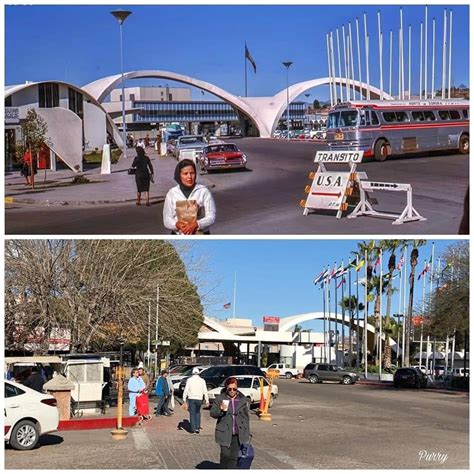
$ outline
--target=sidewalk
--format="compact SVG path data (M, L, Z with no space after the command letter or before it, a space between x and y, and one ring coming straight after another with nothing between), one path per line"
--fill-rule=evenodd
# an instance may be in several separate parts
M111 165L111 174L100 175L100 166L87 168L81 173L74 173L70 170L47 171L47 180L44 182L44 170L39 170L35 180L35 190L25 186L25 178L17 171L5 173L5 202L40 205L88 205L132 202L136 201L136 193L135 176L126 174L136 156L134 149L128 149L126 158L120 158L118 163ZM177 162L175 158L158 156L154 149L148 148L146 152L150 158L154 168L155 182L150 184L150 200L155 203L163 201L169 189L176 185L173 176ZM72 184L73 179L78 176L84 176L90 182L82 184ZM208 180L198 175L198 182L206 186L212 186Z

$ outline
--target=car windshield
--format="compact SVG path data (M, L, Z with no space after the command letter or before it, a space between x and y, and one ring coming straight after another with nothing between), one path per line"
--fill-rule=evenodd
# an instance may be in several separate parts
M186 144L199 143L203 143L203 142L202 138L198 137L191 137L187 138L181 138L180 140L180 144Z
M238 388L251 388L252 377L245 378L242 378L236 377L237 381ZM226 381L222 382L220 386L223 387L225 386L225 382Z
M329 114L327 122L327 128L330 129L353 126L357 126L358 122L358 112L355 110L349 110L345 111L340 111L334 112Z
M202 376L207 377L212 377L218 374L222 369L221 367L217 366L213 367L211 367L205 370L201 373Z

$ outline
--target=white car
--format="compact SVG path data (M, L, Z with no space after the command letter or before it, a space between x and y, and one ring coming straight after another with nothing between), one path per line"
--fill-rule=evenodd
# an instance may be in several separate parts
M57 407L56 399L48 394L43 394L15 382L5 380L5 433L4 438L14 449L21 450L29 450L34 448L37 444L41 435L52 432L57 430L59 422L59 413Z
M263 391L265 398L267 397L269 388L269 381L265 378L261 376L243 375L245 376L235 376L238 382L238 390L246 396L249 400L251 405L259 403L261 394L260 387L260 380L263 380ZM224 388L224 382L222 385L208 392L210 405L212 404L217 395L223 392ZM271 385L271 398L269 403L269 407L273 406L274 401L278 396L278 385Z
M179 387L182 380L185 378L192 376L192 371L196 368L198 369L200 373L207 368L211 366L207 365L205 366L199 366L193 367L182 373L177 374L173 375L170 376L173 386L173 390L175 391L179 391Z

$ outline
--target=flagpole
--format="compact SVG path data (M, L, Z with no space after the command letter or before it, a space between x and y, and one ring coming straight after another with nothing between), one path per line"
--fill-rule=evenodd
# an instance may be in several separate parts
M400 362L398 362L400 350L400 328L399 328L401 305L402 290L403 284L403 267L405 263L405 261L402 266L399 270L399 293L397 317L397 368L399 363ZM402 251L402 259L403 257L403 249Z
M420 348L419 367L421 368L422 355L423 341L423 334L425 311L425 300L426 278L426 274L424 271L426 268L426 259L424 263L423 275L423 279L422 300L422 314L421 325L420 344Z
M338 340L337 339L337 330L338 326L337 321L338 323L337 306L337 295L338 291L337 284L337 275L335 275L334 280L335 295L334 302L334 309L335 307L334 314L334 329L335 343L335 347L336 365L338 365L338 359L337 355L338 351L337 344Z
M352 337L353 333L353 325L354 321L352 307L352 299L351 294L352 290L351 285L351 262L349 256L348 277L348 285L349 311L350 311L349 315L350 319L349 334L349 355L350 367L354 366L352 362L353 360L353 341Z
M331 343L330 335L332 326L331 321L331 291L330 278L328 281L328 355L329 363L331 363L331 348L330 341Z
M430 264L430 279L429 308L428 312L431 318L432 306L432 301L433 283L433 279L434 271L433 273L434 265L434 250L435 244L436 243L432 242L432 246Z
M366 380L368 375L367 358L368 343L367 336L367 327L368 311L367 307L368 301L367 287L368 279L367 269L368 265L367 258L367 250L365 250L365 298L364 321L364 360L365 376Z
M382 306L383 300L383 250L381 247L380 252L380 278L379 276L380 284L380 296L379 319L379 380L381 380L382 368L382 312L383 304ZM389 341L385 341L386 344Z
M244 56L245 70L245 96L246 98L248 93L247 84L247 58L245 52L246 54L247 49L246 42L245 44Z
M323 294L323 339L324 345L323 347L324 361L326 364L326 288L325 279L323 279L323 288L322 286L323 291L322 296Z
M234 274L234 289L233 306L233 319L235 323L236 302L236 271Z
M341 291L341 310L342 308L341 314L342 318L341 329L342 347L343 361L343 365L344 367L345 359L344 355L345 351L345 343L344 339L345 335L345 316L344 295L345 284L344 269L344 260L343 260L341 265L343 269Z
M357 353L356 360L356 367L358 371L360 367L360 336L359 313L359 268L358 270L359 262L359 256L357 253L356 260L356 272L357 282L356 291L356 295L357 303L356 301L357 319L357 324L356 345L356 349Z

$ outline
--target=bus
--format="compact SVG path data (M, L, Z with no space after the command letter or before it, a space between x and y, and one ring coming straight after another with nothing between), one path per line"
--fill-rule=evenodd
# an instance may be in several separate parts
M384 161L391 156L443 150L456 150L463 155L469 153L469 100L452 100L370 101L352 101L338 104L330 110L327 122L326 142L330 150L355 150L364 152L364 157L372 157L377 161Z

